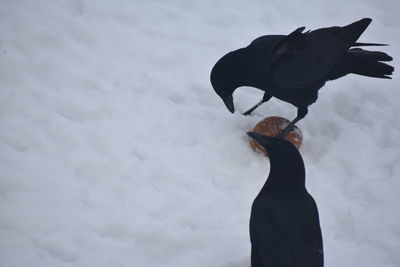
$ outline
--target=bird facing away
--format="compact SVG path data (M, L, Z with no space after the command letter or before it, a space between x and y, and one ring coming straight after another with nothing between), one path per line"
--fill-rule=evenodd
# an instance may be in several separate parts
M270 171L267 181L255 199L252 206L250 221L251 259L251 267L323 267L323 250L322 237L317 207L315 201L305 188L305 168L301 155L293 144L279 137L270 137L250 132L247 134L265 147L268 152L270 163Z
M222 99L230 112L234 113L233 93L238 87L245 86L255 87L265 92L262 100L243 115L248 115L261 104L267 101L273 96L297 107L297 117L283 130L283 134L292 129L295 123L305 117L308 111L308 107L318 99L318 91L327 81L337 79L351 73L366 76L380 78L389 78L395 68L381 61L391 61L392 57L383 52L369 51L359 48L361 46L384 46L384 44L366 43L357 43L356 41L373 20L365 18L343 27L336 26L304 32L304 26L287 35L268 35L257 38L246 47L231 52L222 57L215 65L211 72L211 82L215 91Z

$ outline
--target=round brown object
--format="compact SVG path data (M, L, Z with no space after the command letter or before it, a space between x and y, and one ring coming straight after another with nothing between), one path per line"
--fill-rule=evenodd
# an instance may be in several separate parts
M253 131L257 133L269 136L277 136L281 131L285 127L291 122L283 117L273 116L264 119L258 123L254 128ZM301 132L296 125L293 130L286 134L284 138L293 144L299 149L301 148L303 139ZM264 147L260 145L257 141L250 137L250 146L254 149L252 150L257 150L266 154L267 156L267 153L264 148Z

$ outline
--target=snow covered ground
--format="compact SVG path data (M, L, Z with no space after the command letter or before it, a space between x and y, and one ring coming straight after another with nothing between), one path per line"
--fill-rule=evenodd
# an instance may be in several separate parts
M230 114L214 92L209 81L209 73L214 63L225 53L246 45L256 37L266 34L287 34L301 25L311 29L335 25L344 25L364 17L375 19L360 40L368 42L384 42L392 45L383 49L395 58L393 65L399 70L400 40L398 33L400 2L396 0L377 1L373 0L331 1L324 0L216 1L157 0L152 1L2 0L0 4L0 267L38 266L189 267L249 267L250 242L248 235L248 222L251 203L268 176L269 161L250 150L245 132L266 116L277 115L291 119L297 114L294 107L275 99L259 108L253 117ZM396 71L393 80L380 80L352 75L327 84L320 92L319 101L310 107L309 115L298 124L305 138L302 154L306 164L308 189L319 205L324 241L326 266L338 267L400 266L400 176L400 102L399 79ZM242 112L257 101L262 93L250 88L242 88L235 93L235 105Z

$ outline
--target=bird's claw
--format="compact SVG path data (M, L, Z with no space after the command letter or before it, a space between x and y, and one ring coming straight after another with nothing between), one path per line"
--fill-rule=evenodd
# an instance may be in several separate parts
M282 129L278 135L276 137L283 139L286 135L287 134L293 131L294 129L294 125L290 125L289 123L289 125Z
M280 132L276 137L281 139L285 139L284 138L286 134L285 129L281 130Z

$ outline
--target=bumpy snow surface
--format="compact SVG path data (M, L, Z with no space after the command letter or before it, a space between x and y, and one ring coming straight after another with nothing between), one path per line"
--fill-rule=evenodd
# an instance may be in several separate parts
M0 5L0 267L110 266L149 267L249 267L250 251L248 224L251 203L266 179L269 171L269 161L251 150L245 133L264 117L275 115L293 119L297 113L295 107L275 99L262 106L250 118L239 115L262 97L261 91L241 87L234 95L237 112L231 115L210 86L209 73L214 63L227 52L245 46L256 37L266 34L286 34L302 25L309 29L346 24L367 16L375 19L359 41L388 43L392 46L379 48L395 57L393 64L399 70L399 1L322 1L318 0L274 1L195 1L177 0L165 1L1 0ZM396 72L392 80L381 80L351 75L326 85L320 92L318 102L310 107L308 116L298 124L305 138L302 154L306 165L308 190L315 198L319 208L324 241L326 267L400 266L400 195L400 83Z

